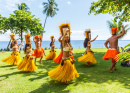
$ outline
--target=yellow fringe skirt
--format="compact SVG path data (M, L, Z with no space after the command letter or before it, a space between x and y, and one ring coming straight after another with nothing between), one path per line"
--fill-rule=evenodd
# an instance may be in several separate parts
M30 72L34 71L38 69L35 65L33 59L29 59L31 58L31 56L27 57L28 56L25 56L22 61L18 64L17 69L19 70L26 71L30 71Z
M3 62L10 64L17 65L21 60L19 52L13 52L10 56L4 59L2 59L2 63Z
M73 80L75 77L79 77L79 74L78 74L74 64L71 63L72 60L70 59L71 60L66 60L66 61L63 65L63 67L60 63L59 66L56 68L51 70L48 74L50 77L51 78L52 78L58 81L65 82L71 80Z
M93 64L96 64L97 62L95 59L94 54L92 52L88 51L86 52L84 52L86 53L82 56L78 58L78 62L85 62L83 63L89 62Z
M49 54L44 58L47 60L52 60L56 58L57 56L55 49L54 51L51 50Z

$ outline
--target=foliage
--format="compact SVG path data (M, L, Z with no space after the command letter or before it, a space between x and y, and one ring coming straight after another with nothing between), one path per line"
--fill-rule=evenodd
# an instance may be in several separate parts
M114 27L114 28L117 27L118 27L118 31L119 30L117 33L117 35L121 34L122 32L122 26L121 28L122 22L119 21L118 23L113 20L111 21L107 21L109 28L110 29ZM124 34L121 38L120 36L120 39L124 37L127 33L130 29L130 26L128 24L124 26L125 31L125 35Z
M43 2L44 10L43 9L43 14L46 14L46 16L44 24L43 29L45 29L45 26L47 18L47 17L51 16L49 17L53 17L57 14L56 11L60 10L57 8L58 4L54 1L56 0L48 0L48 2ZM42 35L43 37L43 32Z
M18 8L18 10L22 10L27 11L29 10L29 7L25 4L27 3L23 3L19 4L16 4Z
M56 46L55 49L58 49Z
M3 33L7 32L8 26L7 22L8 24L8 22L7 18L0 15L0 34L5 34Z
M125 48L130 47L130 43L124 47Z
M45 47L45 51L46 50L49 48Z
M129 44L124 47L124 51L130 51L130 44Z
M89 14L94 13L96 15L101 13L104 14L109 14L113 16L114 18L115 16L114 21L117 21L118 18L121 22L126 22L130 21L130 15L129 17L130 13L130 0L99 0L96 2L92 2L91 5L90 9Z
M125 62L130 60L130 53L126 52L122 52L124 53L121 53L117 55L117 60L118 58L117 62Z
M30 34L33 35L40 35L43 31L44 33L42 26L41 22L40 24L39 22L41 21L37 18L34 18L34 15L31 15L31 12L27 12L22 10L17 10L13 13L15 14L10 14L10 17L8 18L10 27L10 29L15 29L15 32L14 30L10 30L16 33L14 34L19 34L20 37L22 33L25 32L26 32L26 33L30 31ZM21 38L22 40L22 37Z
M33 52L35 49L33 46L32 48Z
M54 1L56 0L48 0L48 2L43 2L44 9L43 12L45 14L48 16L52 17L56 15L57 14L56 11L60 10L57 8L58 4Z
M5 51L2 51L3 54Z

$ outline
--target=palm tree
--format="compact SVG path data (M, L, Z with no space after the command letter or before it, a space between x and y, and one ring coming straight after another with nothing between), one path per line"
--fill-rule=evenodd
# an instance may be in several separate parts
M22 3L20 4L16 4L16 5L18 8L18 10L23 10L28 11L29 9L29 7L25 4L27 3Z
M51 17L53 17L57 14L56 11L60 10L57 8L58 4L54 1L56 0L48 0L48 2L43 2L43 8L44 6L43 14L46 14L46 16L44 24L43 29L45 29L45 26L47 18L50 16ZM42 35L43 37L43 32Z
M108 25L110 29L113 27L118 27L119 32L118 30L117 35L121 34L122 32L122 27L121 29L122 22L119 21L117 24L116 22L112 20L113 21L107 21ZM125 35L124 34L121 38L120 36L120 39L125 36L127 33L129 29L130 31L130 28L128 24L124 26L125 31Z
M27 3L20 3L22 4L17 4L15 5L19 8L17 9L20 10L27 11L28 13L29 7L25 4ZM8 49L11 42L11 38L7 47L7 49ZM22 39L22 33L21 35L21 41ZM14 10L14 12L15 12L15 11Z

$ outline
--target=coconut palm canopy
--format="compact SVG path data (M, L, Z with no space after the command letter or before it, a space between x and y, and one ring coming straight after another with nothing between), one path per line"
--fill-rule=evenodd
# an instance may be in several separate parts
M58 4L54 1L56 0L48 0L48 2L43 2L44 9L43 12L45 14L48 16L52 17L56 15L57 14L56 11L60 10L57 8Z
M121 29L122 22L119 21L118 23L113 20L109 21L107 21L107 22L109 29L113 28L118 27L118 30L117 35L121 34L122 32L122 27ZM124 34L121 38L120 36L120 39L124 37L127 33L130 29L130 26L128 24L124 26L125 31L125 35Z

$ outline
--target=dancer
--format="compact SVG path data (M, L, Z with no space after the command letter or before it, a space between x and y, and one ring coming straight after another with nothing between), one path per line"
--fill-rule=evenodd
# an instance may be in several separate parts
M68 23L63 23L65 24L61 24L59 27L60 31L60 35L61 35L58 40L61 44L61 51L57 58L56 57L53 61L59 64L60 64L62 59L63 53L62 39L63 35L65 34L66 30L70 30L69 31L71 35L70 28L70 24ZM72 54L71 57L75 63L75 61L76 61L73 56ZM68 40L71 47L70 41L70 37L69 40ZM73 50L73 49L72 48L72 50ZM70 52L71 52L71 51L70 50Z
M122 33L118 35L115 34L118 32L118 27L115 28L111 28L111 31L112 35L109 39L108 38L104 44L107 49L108 49L104 56L103 55L103 60L107 60L112 59L112 65L109 69L112 73L113 71L112 70L113 66L116 71L116 69L115 64L116 66L116 62L117 58L116 60L116 55L119 54L118 49L117 51L118 45L118 39L125 34L125 30L123 24L122 26ZM109 42L109 48L107 45Z
M19 45L19 53L21 53L22 52L23 54L23 48L24 44L22 40L21 43Z
M80 62L84 62L88 64L85 65L90 66L90 64L95 64L98 62L95 60L94 53L90 48L91 48L91 42L95 41L98 36L98 34L92 41L91 38L91 31L89 30L87 31L85 31L86 39L85 37L84 45L85 49L87 46L87 48L84 55L78 58L79 63Z
M17 69L20 70L28 72L28 71L31 72L37 70L37 68L34 63L33 58L31 55L32 55L31 43L31 39L30 34L26 34L28 35L25 35L25 39L26 43L24 52L25 52L26 55L20 63L18 64Z
M34 52L35 53L31 55L34 56L35 56L35 66L36 64L36 59L39 58L40 58L40 61L39 61L42 65L41 59L42 61L43 56L47 56L46 55L44 49L42 47L42 36L36 35L33 39L33 40L35 43L36 50L35 48ZM43 54L44 52L44 55Z
M9 63L7 64L12 64L13 66L18 64L21 60L18 49L16 48L19 47L17 43L17 40L19 39L15 39L15 35L13 34L10 35L12 42L10 48L12 48L12 54L8 57L2 60L2 62Z
M69 44L67 40L70 34L66 33L70 31L66 31L66 32L63 37L62 41L63 51L63 55L62 60L58 67L54 69L53 69L47 74L51 77L49 78L54 78L55 80L63 82L67 84L69 84L68 80L69 81L72 80L77 77L79 77L79 74L77 72L76 68L75 68L73 60L70 58L70 54L71 56L70 52L72 48Z
M56 58L57 57L56 53L55 49L54 51L55 45L54 44L55 40L54 36L51 36L51 41L50 45L51 49L50 53L44 58L47 60L52 60Z

